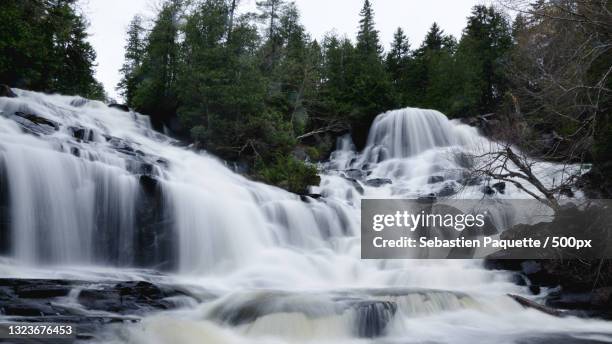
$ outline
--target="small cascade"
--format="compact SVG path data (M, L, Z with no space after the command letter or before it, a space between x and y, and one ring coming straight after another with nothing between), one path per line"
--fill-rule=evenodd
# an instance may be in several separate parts
M424 152L433 148L455 146L464 146L471 145L478 136L471 128L454 124L443 114L434 110L411 108L406 108L383 113L376 118L372 125L364 154L367 162L375 163L394 158L407 158Z

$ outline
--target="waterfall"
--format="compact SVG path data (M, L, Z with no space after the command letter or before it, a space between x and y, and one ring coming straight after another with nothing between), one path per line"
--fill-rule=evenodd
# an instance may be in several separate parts
M446 147L456 145L468 145L472 143L474 138L479 137L469 127L455 125L448 120L446 116L435 110L412 108L405 108L384 113L378 116L373 123L370 132L365 153L369 162L379 162L388 158L405 158L416 155L430 149L438 147Z
M384 113L374 121L365 151L356 153L349 137L339 138L338 149L327 162L320 165L322 183L311 190L324 196L319 200L305 199L277 188L252 181L233 172L214 156L184 147L174 140L152 130L146 116L111 108L102 103L80 98L16 90L18 98L0 98L0 253L26 269L49 264L60 270L69 265L74 278L85 278L101 266L118 274L131 274L130 266L169 270L175 282L187 289L209 289L215 300L172 312L152 315L103 341L115 343L198 343L206 340L225 343L310 341L347 342L388 337L390 342L433 342L486 343L493 333L502 334L506 343L544 333L605 332L605 323L570 318L560 319L523 308L504 295L508 293L525 294L523 287L515 286L508 273L484 270L480 261L361 260L359 246L359 205L362 198L412 198L430 194L463 198L482 197L482 181L466 183L464 154L494 145L472 128L448 119L437 111L408 108ZM552 164L537 163L533 169L547 180L553 180L556 169ZM526 194L508 184L506 192L494 198L527 198Z

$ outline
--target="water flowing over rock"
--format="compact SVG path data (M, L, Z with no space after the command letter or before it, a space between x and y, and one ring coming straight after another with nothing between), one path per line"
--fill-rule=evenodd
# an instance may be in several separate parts
M381 114L372 127L367 148L358 153L348 136L342 137L329 162L321 164L321 183L303 197L246 179L206 152L196 152L180 146L176 141L152 130L148 117L80 98L15 90L17 97L0 97L0 250L3 254L0 270L7 276L47 279L34 287L18 287L24 307L8 311L22 317L57 314L56 307L79 307L83 317L98 318L101 312L120 321L126 316L139 323L114 327L97 340L101 343L194 343L207 342L240 343L263 342L350 342L368 339L395 342L487 343L494 334L507 333L509 343L526 338L563 338L578 333L609 334L609 324L591 320L555 317L524 308L506 295L528 293L528 288L514 285L511 273L485 270L479 261L360 260L360 207L362 198L421 198L432 202L444 197L481 198L483 186L497 183L493 180L467 179L465 169L473 162L466 156L492 144L471 127L452 121L437 111L407 108ZM500 200L529 197L509 183L490 196ZM492 229L503 228L513 214L491 213ZM533 166L535 173L545 170L550 183L554 178L555 165L539 163ZM86 281L78 293L66 280ZM52 299L54 303L31 303L30 296ZM166 312L161 311L176 306L181 310Z

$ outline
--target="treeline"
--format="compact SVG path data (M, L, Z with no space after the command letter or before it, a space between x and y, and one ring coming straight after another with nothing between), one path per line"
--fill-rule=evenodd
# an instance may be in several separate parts
M103 87L94 77L94 64L96 56L94 49L87 40L87 22L77 7L77 0L2 0L0 4L0 82L11 86L38 91L76 95L103 100L105 96Z
M151 115L156 127L168 126L176 133L188 136L202 146L226 159L245 161L255 168L253 174L267 181L276 182L294 174L305 174L312 180L313 170L295 161L290 153L299 142L298 138L313 132L322 132L350 126L357 144L363 146L371 122L376 115L390 109L407 106L436 108L452 116L469 116L494 111L509 85L503 69L513 42L510 25L506 16L492 7L475 6L460 41L447 34L434 22L420 47L413 49L401 28L396 31L391 49L385 53L375 26L372 4L366 0L360 13L359 29L355 40L330 33L320 42L310 36L300 22L300 16L294 3L283 0L258 1L256 13L238 14L238 0L203 0L188 2L173 0L164 3L148 29L140 17L135 17L129 26L122 80L118 86L129 106ZM306 149L311 158L317 159L330 149L329 142Z
M223 158L244 163L253 177L302 193L307 184L316 184L316 170L302 161L308 156L312 161L327 157L337 134L350 129L358 148L364 145L372 119L383 111L408 106L438 109L453 118L496 113L496 119L516 124L506 137L534 155L559 161L593 163L592 176L612 191L612 125L610 121L610 77L612 73L612 9L609 1L571 0L497 0L498 7L478 5L473 8L460 39L447 34L434 22L419 46L410 43L401 28L396 29L390 48L384 51L374 20L374 10L369 0L363 2L356 38L329 34L320 41L313 39L302 25L296 5L286 0L258 0L256 13L240 11L240 0L165 0L152 20L135 17L129 25L121 83L117 86L128 105L150 116L157 129L166 128ZM103 99L104 90L94 77L95 52L87 40L87 23L77 6L77 0L5 0L0 3L0 83L37 91L54 92ZM508 8L518 14L513 21L503 12Z

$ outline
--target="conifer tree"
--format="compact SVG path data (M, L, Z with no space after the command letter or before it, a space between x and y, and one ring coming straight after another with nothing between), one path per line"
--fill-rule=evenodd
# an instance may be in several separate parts
M145 46L143 41L144 29L142 25L142 19L139 15L135 15L128 26L127 35L127 39L125 47L124 62L120 70L122 77L117 87L125 101L129 106L133 106L134 95L137 87L140 81L138 74L143 59Z
M155 20L153 27L146 40L145 54L140 69L141 83L136 89L133 99L133 106L139 111L150 115L154 126L159 129L166 125L171 125L170 121L177 108L176 85L176 80L179 64L178 25L182 4L178 1L170 1L163 4L162 8Z

